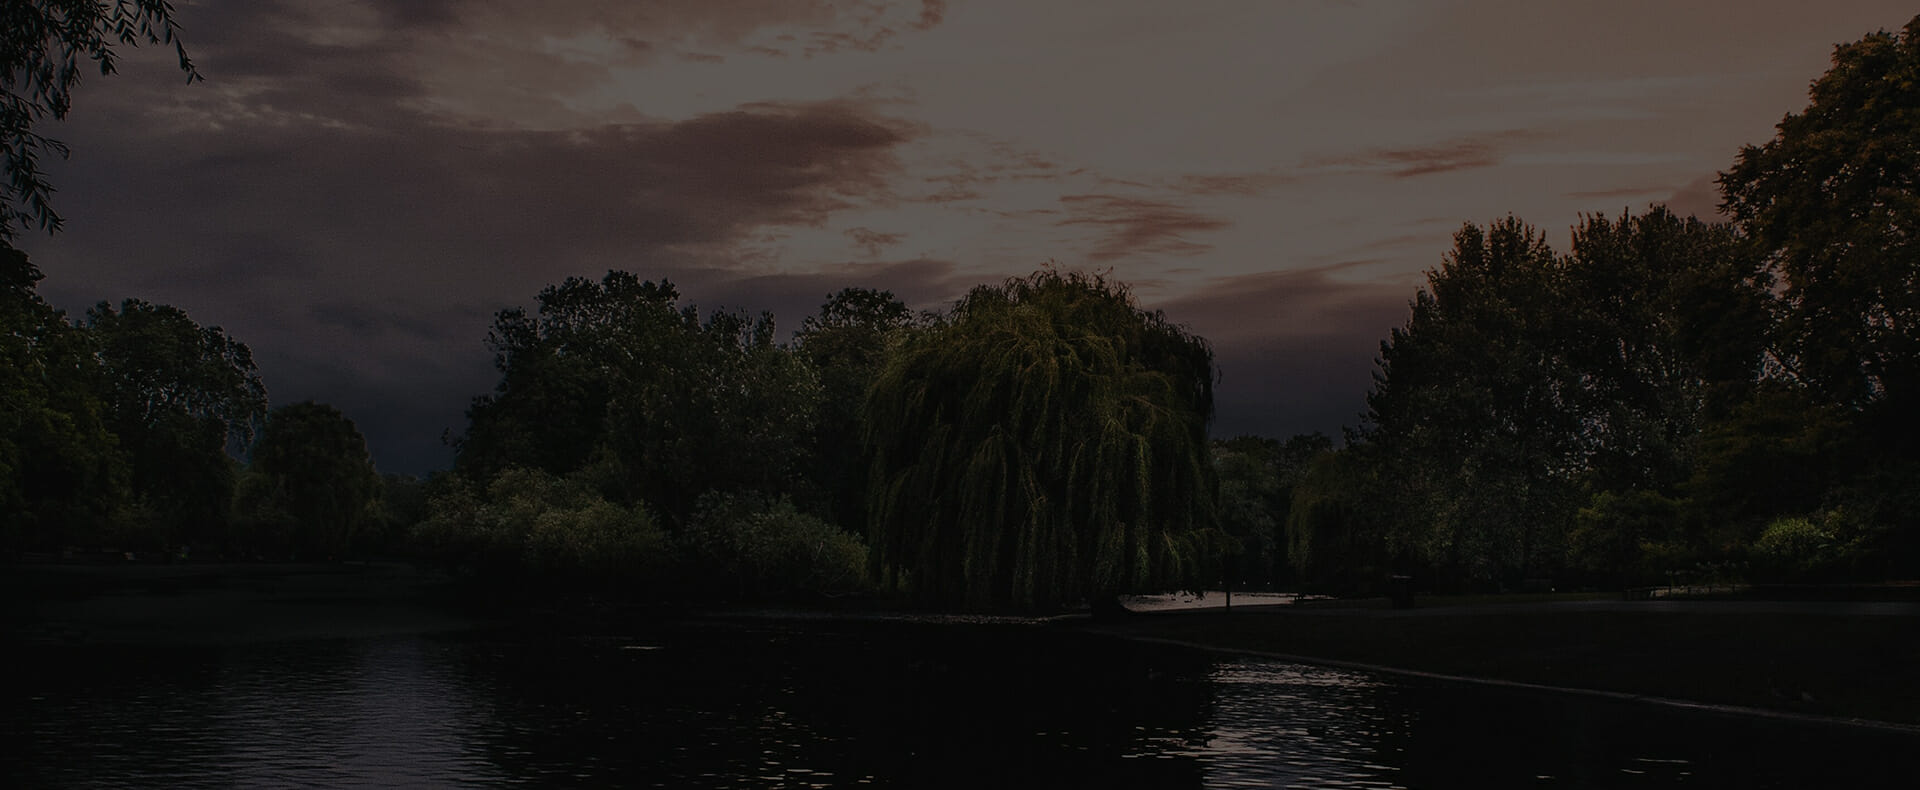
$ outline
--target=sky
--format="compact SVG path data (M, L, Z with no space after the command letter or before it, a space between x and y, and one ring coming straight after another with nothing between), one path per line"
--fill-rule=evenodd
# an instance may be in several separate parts
M918 309L942 310L969 288L1053 266L1102 272L1213 343L1220 377L1214 435L1330 433L1358 423L1379 346L1462 225L1517 216L1545 230L1559 250L1583 214L1617 215L1663 202L1681 214L1714 215L1714 178L1745 144L1765 143L1784 114L1802 109L1835 44L1906 24L1912 1L1626 0L1603 4L1529 0L643 0L175 0L184 40L205 81L187 85L165 47L126 51L116 75L83 81L68 120L39 130L72 146L69 160L45 163L66 229L18 240L45 274L41 294L70 313L130 296L172 305L250 345L275 405L312 399L337 406L358 424L381 471L418 474L447 465L469 401L497 383L484 337L496 310L529 304L543 285L618 269L677 284L684 305L771 312L788 331L842 286L885 288Z

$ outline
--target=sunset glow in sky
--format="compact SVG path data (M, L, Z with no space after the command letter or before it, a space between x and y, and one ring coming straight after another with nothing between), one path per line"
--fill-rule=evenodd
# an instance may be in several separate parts
M40 130L73 146L71 160L47 163L66 231L19 239L46 275L42 294L76 315L96 301L135 297L174 305L252 346L275 405L311 398L337 405L360 425L383 471L421 472L447 463L442 431L463 431L465 403L495 383L484 341L491 314L562 278L618 268L674 283L700 307L772 310L788 330L842 286L886 287L916 307L939 310L971 286L1029 272L1046 262L1110 271L1141 298L1214 342L1222 377L1216 435L1332 432L1356 422L1378 346L1461 224L1516 215L1548 230L1558 248L1582 212L1616 214L1664 201L1681 214L1714 212L1713 178L1744 144L1765 142L1784 113L1801 110L1834 45L1911 19L1912 1L1724 0L1592 3L1492 0L1101 1L941 0L209 0L175 3L186 43L207 81L187 86L164 48L128 51L116 76L84 82L69 120Z

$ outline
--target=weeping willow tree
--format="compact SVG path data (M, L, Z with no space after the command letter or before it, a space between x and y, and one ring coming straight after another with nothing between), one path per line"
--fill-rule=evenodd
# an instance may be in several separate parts
M1043 610L1129 591L1193 587L1215 538L1212 471L1206 427L1212 412L1212 352L1204 340L1137 306L1126 289L1096 276L1048 271L973 290L943 319L905 334L869 390L862 437L871 459L869 514L877 577L905 587L921 603L950 608Z

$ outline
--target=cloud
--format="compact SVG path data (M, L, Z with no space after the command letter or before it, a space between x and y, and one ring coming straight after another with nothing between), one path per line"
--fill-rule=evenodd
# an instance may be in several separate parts
M905 234L897 233L883 233L864 227L855 227L842 232L849 238L870 257L877 257L887 248L901 243L905 238Z
M1492 167L1502 163L1507 149L1517 142L1537 138L1539 133L1523 130L1512 130L1473 137L1460 138L1429 146L1398 148L1376 148L1357 153L1316 159L1309 162L1309 167L1320 169L1351 170L1380 173L1395 178L1410 178L1462 170Z
M919 18L912 25L913 29L920 30L929 30L938 26L944 21L947 5L946 0L922 0Z
M1179 194L1199 196L1228 196L1241 197L1256 196L1295 182L1298 177L1277 171L1270 170L1250 173L1205 174L1191 174L1179 176L1168 187Z
M1064 195L1058 202L1068 210L1068 218L1056 221L1057 226L1093 226L1101 230L1103 235L1086 255L1090 261L1106 261L1137 255L1167 255L1188 256L1206 252L1211 246L1188 238L1188 234L1221 230L1232 225L1227 220L1207 215L1177 204L1144 198L1107 194Z

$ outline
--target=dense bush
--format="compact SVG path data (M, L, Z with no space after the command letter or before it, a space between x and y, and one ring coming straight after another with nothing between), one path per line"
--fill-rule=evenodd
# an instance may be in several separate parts
M497 581L523 581L551 587L598 589L644 589L658 585L669 558L667 537L643 509L612 504L577 481L557 478L536 470L509 469L494 477L483 489L457 478L447 479L429 501L429 516L412 531L416 552L441 561L457 572Z
M1821 581L1834 571L1842 558L1845 548L1824 524L1805 517L1790 517L1775 520L1766 527L1751 547L1754 574L1758 581L1783 582Z
M709 494L701 499L697 513L680 537L681 559L689 584L744 598L812 594L842 594L867 590L867 548L860 539L821 519L801 512L788 500L772 501L749 495Z
M1592 580L1604 581L1614 586L1655 583L1661 580L1665 573L1690 564L1690 559L1681 548L1680 533L1681 503L1656 492L1632 490L1621 492L1606 491L1596 494L1576 513L1574 529L1568 535L1568 564L1571 570Z

